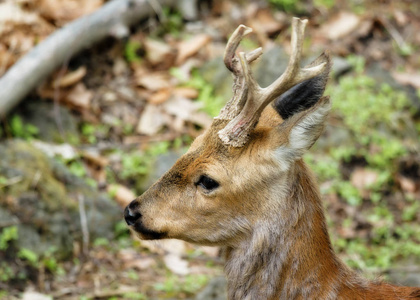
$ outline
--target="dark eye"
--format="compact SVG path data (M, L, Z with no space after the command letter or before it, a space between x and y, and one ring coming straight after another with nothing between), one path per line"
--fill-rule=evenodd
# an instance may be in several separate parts
M205 189L209 191L210 191L218 187L219 185L219 183L211 178L205 175L202 175L197 182L196 185L199 185Z

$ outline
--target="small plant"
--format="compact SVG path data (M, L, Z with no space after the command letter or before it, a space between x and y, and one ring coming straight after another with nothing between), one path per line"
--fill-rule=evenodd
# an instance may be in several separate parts
M15 274L12 268L5 262L0 262L0 282L6 282L14 278L15 278Z
M167 152L169 148L170 144L167 142L161 142L153 145L147 149L142 153L137 152L137 151L123 155L121 163L122 163L122 167L121 178L126 179L133 178L139 176L143 176L149 173L150 168L153 164L156 157Z
M18 236L18 230L17 226L11 226L9 227L5 227L0 234L0 250L3 251L7 249L9 245L9 243L15 240L17 240Z
M162 9L161 28L159 33L168 33L174 36L179 36L181 31L182 31L183 25L182 15L177 11L176 10L172 10L168 7L163 7Z
M314 3L315 7L321 7L327 9L331 9L335 4L335 0L314 0Z
M225 103L225 99L219 96L215 96L214 87L207 82L205 80L198 72L193 72L192 77L189 81L187 85L193 87L199 91L199 95L197 100L203 104L203 111L207 112L210 116L214 117L218 115L221 109Z
M83 135L89 143L93 144L96 143L97 139L95 135L96 131L96 127L93 124L85 123L82 126L81 131Z
M15 137L19 138L26 139L26 140L31 139L37 136L39 132L39 129L35 126L31 124L25 124L22 120L20 116L16 115L15 115L11 118L10 122L10 126L11 134Z
M353 206L357 206L361 204L362 203L362 199L358 189L353 186L350 182L346 181L339 181L336 185L336 189L339 195L346 200L347 203Z
M296 0L269 0L270 3L280 10L283 10L289 13L296 12L299 10L298 7L298 1Z
M39 257L36 253L29 249L25 248L21 248L18 253L18 257L25 260L29 262L31 266L36 267L38 267L40 261Z
M166 278L166 280L162 283L158 283L154 285L155 290L164 292L170 296L174 296L181 293L194 294L204 286L208 281L208 277L205 275L188 275L184 278L180 278L173 274L169 273Z
M118 238L127 238L130 236L129 231L127 227L125 222L121 220L115 224L115 230L114 228L115 236Z
M148 298L142 293L130 292L132 293L126 293L122 296L124 296L124 299L141 300L145 300Z
M208 282L208 278L207 276L202 274L197 274L199 275L189 275L185 277L182 289L186 292L189 293L193 294L199 290Z
M101 237L97 238L96 238L93 243L94 246L99 247L103 246L107 246L109 243L108 239Z
M141 62L141 58L138 53L138 52L141 48L141 46L140 42L134 40L130 40L126 43L125 48L125 56L126 60L130 63L137 63Z
M80 160L72 160L68 165L69 171L73 174L77 176L82 178L86 176L87 174L87 172L84 165L83 164Z

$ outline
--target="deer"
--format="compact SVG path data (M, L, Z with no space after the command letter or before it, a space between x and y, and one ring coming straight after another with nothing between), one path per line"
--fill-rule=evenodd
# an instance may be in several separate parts
M233 76L233 95L208 129L195 139L188 151L154 184L125 208L124 217L129 227L140 239L151 240L174 238L201 245L219 246L223 249L229 299L385 299L420 299L420 288L397 286L378 280L367 280L346 266L334 252L328 233L319 189L314 176L301 158L322 134L331 105L329 97L323 95L332 65L329 53L325 52L307 66L300 68L306 20L292 18L291 53L287 67L283 74L267 87L261 88L254 78L250 65L262 55L262 47L248 53L236 52L243 37L251 32L251 28L240 25L228 40L224 55L224 63Z

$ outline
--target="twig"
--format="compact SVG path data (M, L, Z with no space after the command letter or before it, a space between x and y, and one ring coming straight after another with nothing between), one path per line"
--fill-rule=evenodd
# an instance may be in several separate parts
M31 185L31 187L35 187L37 186L40 179L42 175L40 170L37 170L33 177Z
M386 18L382 17L379 18L379 19L392 38L393 38L397 45L400 50L403 51L403 50L408 48L408 44L406 43L404 39L398 31Z
M89 232L87 220L86 213L85 209L84 196L79 194L78 197L79 211L81 228L82 230L83 243L82 250L85 257L88 253L89 241Z
M21 180L22 182L23 177L21 176L16 176L14 177L13 177L7 180L8 181L3 184L0 184L0 188L2 188L12 185L19 183Z
M62 121L60 108L59 104L60 92L60 88L59 83L64 75L67 69L69 58L67 58L63 64L59 72L58 76L58 80L57 80L55 85L54 86L54 102L53 100L54 105L53 107L54 119L61 137L64 140L66 140L66 137L64 133L63 123Z
M30 92L35 88L66 60L75 54L110 35L121 37L121 32L128 34L129 30L121 31L121 27L128 27L138 22L144 18L154 14L154 11L148 0L112 0L90 15L84 16L70 23L57 31L35 47L8 70L6 74L0 79L0 118L4 118L11 109L15 106ZM174 0L154 0L162 6L173 6L177 2Z
M111 290L97 291L89 293L84 293L83 295L87 298L93 298L98 299L103 298L107 298L115 296L120 296L129 293L142 293L142 291L138 288L123 287L116 290ZM53 295L54 298L66 299L67 300L80 299L80 295L70 296L64 296L67 294L80 292L80 288L77 288L73 289L69 289L63 290Z

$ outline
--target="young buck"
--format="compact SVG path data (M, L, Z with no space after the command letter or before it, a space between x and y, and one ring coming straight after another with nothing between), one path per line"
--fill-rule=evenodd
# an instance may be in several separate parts
M198 244L223 246L226 254L225 272L228 280L228 295L230 299L420 299L420 289L396 286L378 281L371 282L361 278L341 262L333 251L327 230L319 189L313 176L302 160L303 155L314 143L322 132L330 107L329 97L322 97L327 81L331 65L328 54L323 54L308 66L300 69L300 63L304 30L307 21L294 18L292 26L292 53L285 73L266 88L260 87L253 77L249 65L262 54L261 47L247 54L240 52L237 56L236 51L241 39L252 30L242 25L234 32L227 45L223 61L234 76L233 96L209 128L193 142L191 147L162 178L141 196L131 202L125 210L125 219L132 230L142 239L175 238Z

